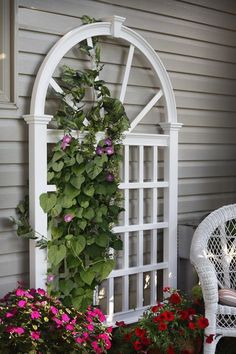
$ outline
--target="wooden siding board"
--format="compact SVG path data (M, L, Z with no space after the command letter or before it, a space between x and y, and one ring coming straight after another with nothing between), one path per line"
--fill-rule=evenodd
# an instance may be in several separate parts
M9 274L8 276L4 277L0 277L0 297L2 297L7 293L11 291L19 286L19 284L18 282L24 283L27 288L29 281L29 279L28 270L27 273L15 275Z
M138 32L157 50L169 52L178 52L184 55L189 55L199 57L199 53L209 59L213 59L217 58L219 60L231 62L235 63L236 48L212 43L195 39L194 40L182 37L178 37L173 34L172 35L146 31L143 29L138 29ZM62 35L79 25L78 19L70 17L68 18L64 16L55 14L45 13L24 8L19 10L19 27L25 29L30 29L35 31Z
M28 179L28 165L26 164L0 164L0 186L4 187L19 186L25 186Z
M23 239L18 236L17 236L15 232L6 232L4 233L0 233L0 256L3 254L9 254L28 251L28 240Z
M126 0L119 0L119 3L115 0L99 0L95 1L83 0L79 0L79 4L72 0L67 0L67 3L63 2L57 2L57 6L55 10L55 4L51 1L43 2L39 0L20 0L19 5L22 6L29 7L33 6L36 8L47 11L67 14L73 16L81 14L81 8L83 8L84 13L94 17L96 13L97 16L104 17L104 15L117 14L123 16L130 10L137 10L141 13L153 14L157 15L161 14L168 17L175 18L215 26L219 25L223 28L236 30L235 17L231 14L227 14L216 11L213 9L202 8L196 4L190 4L187 6L179 1L167 0L152 1L151 6L147 9L146 3L141 0L129 0L128 4Z
M29 257L28 256L28 252L20 252L18 253L13 253L2 255L0 257L0 267L1 271L0 273L2 277L4 277L12 275L20 275L26 273L28 270L28 261ZM1 277L0 280L1 282Z

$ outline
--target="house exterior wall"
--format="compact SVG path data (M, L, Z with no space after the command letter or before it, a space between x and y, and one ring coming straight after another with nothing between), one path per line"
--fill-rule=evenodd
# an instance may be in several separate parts
M236 127L236 5L234 1L206 0L149 0L148 3L140 0L54 0L47 1L33 0L17 0L16 5L16 38L15 45L16 59L15 69L17 74L16 87L16 105L14 109L3 105L0 109L0 287L0 293L4 293L16 285L16 280L28 280L28 243L16 238L13 227L8 218L15 213L14 208L27 192L27 128L21 116L29 112L30 97L35 76L42 61L51 47L62 35L81 24L80 17L85 14L99 19L113 14L126 17L125 24L139 33L152 45L162 60L169 74L175 92L178 114L178 121L184 124L179 137L179 220L189 220L197 218L222 205L235 202L236 198L236 145L235 141ZM140 102L152 97L154 84L150 72L138 54L134 61L135 67L131 73L130 83L125 101L128 113L133 117L140 107ZM121 81L120 69L124 54L113 44L105 40L102 59L106 64L105 74L110 78L109 83L112 93L120 92L117 83ZM153 131L162 117L163 107L160 101L160 110L151 112L144 124L140 125L139 131ZM80 65L76 59L76 51L70 51L62 63L74 66ZM53 111L54 101L49 99L47 105L47 113Z

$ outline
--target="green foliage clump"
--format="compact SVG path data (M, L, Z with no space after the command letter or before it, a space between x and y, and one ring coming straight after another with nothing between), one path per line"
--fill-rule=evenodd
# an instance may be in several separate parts
M61 77L61 86L64 92L61 96L61 105L54 117L58 127L64 130L64 136L53 148L48 164L48 183L56 185L57 191L43 194L39 197L41 206L47 215L52 238L47 242L49 266L48 272L53 276L48 284L48 289L51 294L59 296L66 305L72 305L77 308L84 309L92 302L94 289L106 278L114 267L114 260L111 254L111 249L118 250L122 248L120 237L112 232L112 227L118 220L119 213L123 210L121 206L121 196L118 189L119 179L119 166L121 158L121 144L122 134L129 128L129 121L122 104L119 100L111 97L109 89L105 85L104 81L99 80L99 74L103 67L100 63L100 51L97 40L94 48L89 47L84 41L81 46L82 51L90 57L94 67L80 72L64 65ZM93 98L92 104L84 100L88 92ZM84 134L83 139L75 137L74 130Z

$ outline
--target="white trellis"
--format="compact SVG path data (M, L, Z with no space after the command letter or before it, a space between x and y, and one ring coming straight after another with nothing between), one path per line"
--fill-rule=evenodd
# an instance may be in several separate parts
M167 73L160 59L150 45L136 32L123 25L125 18L115 16L103 22L99 22L82 26L71 31L62 37L49 52L42 64L36 78L32 94L30 114L23 117L29 125L29 171L30 221L33 228L42 235L47 235L47 216L42 210L39 204L39 196L43 193L55 190L54 186L47 184L47 143L54 142L62 133L46 128L52 117L44 113L46 95L49 84L56 92L61 92L61 89L52 77L53 73L63 56L78 43L86 39L91 46L91 38L95 36L110 36L114 38L121 38L130 44L127 61L119 98L123 102L125 97L135 48L139 50L150 63L154 73L160 80L161 88L146 105L131 123L130 129L123 142L124 148L124 176L120 187L124 192L124 202L125 210L123 224L113 228L115 232L123 235L124 247L121 268L113 270L107 281L107 322L124 319L130 322L135 321L143 311L144 274L148 272L150 279L150 305L157 301L157 271L163 271L163 285L176 286L177 244L177 185L178 131L182 125L177 120L175 100L171 84ZM131 132L155 105L162 96L165 101L165 121L160 124L164 134L138 134ZM45 287L47 267L46 252L35 247L35 241L30 241L30 286L35 287ZM136 182L131 181L129 175L129 150L134 146L138 151L138 178ZM132 231L137 233L137 259L136 266L129 266L129 241ZM144 151L148 146L152 152L152 176L151 181L144 180ZM147 189L152 193L152 209L151 218L148 223L144 219L143 206L144 194ZM151 254L149 264L144 264L143 257L143 240L144 234L148 229L151 234ZM135 189L137 191L138 215L136 224L130 222L131 207L129 203L131 191ZM114 284L117 278L121 279L122 288L121 305L121 310L115 313L114 304ZM131 310L129 304L129 291L130 279L131 275L136 275L135 306L136 311ZM164 180L160 181L158 177L158 152L160 147L164 149ZM160 262L157 258L157 234L160 229L163 233L163 256ZM163 208L163 220L158 222L158 193L159 189L164 189Z

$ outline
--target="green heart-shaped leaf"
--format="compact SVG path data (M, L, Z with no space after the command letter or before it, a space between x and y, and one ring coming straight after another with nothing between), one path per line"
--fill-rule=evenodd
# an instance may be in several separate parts
M80 276L83 281L90 286L92 283L94 279L96 274L94 270L89 269L85 271L81 271L80 274Z
M40 195L40 205L44 212L47 213L54 207L57 201L57 195L54 193L44 193Z
M80 190L82 184L85 180L84 176L75 176L70 179L70 183L77 189Z
M49 246L48 255L48 259L50 263L54 266L57 266L66 256L66 249L65 245L61 244L63 245L51 245Z
M61 171L64 165L65 164L61 161L57 162L54 162L52 166L52 169L56 172L57 172Z

